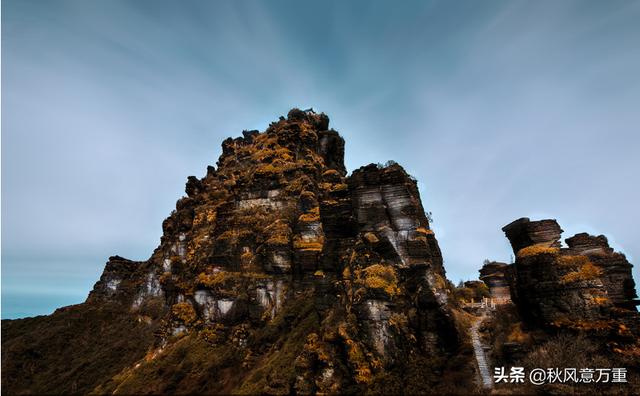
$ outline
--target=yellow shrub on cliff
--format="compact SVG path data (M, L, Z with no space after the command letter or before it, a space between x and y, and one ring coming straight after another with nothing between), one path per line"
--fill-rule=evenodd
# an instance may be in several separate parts
M237 239L238 237L238 231L236 230L227 230L220 234L217 238L217 240L224 240Z
M346 347L348 361L355 369L356 374L355 379L357 383L370 383L372 379L370 366L360 344L352 339L349 333L349 329L347 324L343 322L338 327L338 333L342 338Z
M276 246L284 246L289 245L290 241L291 229L287 223L281 220L277 220L265 228L265 232L268 236L266 243L267 245Z
M305 213L299 216L298 221L301 222L315 222L320 220L319 211L319 207L315 207L312 209L307 213Z
M326 183L320 183L320 188L325 191L330 192L335 192L345 190L349 187L346 183L330 183L324 182Z
M425 227L418 227L416 230L416 232L427 235L435 234L434 233L432 230L428 229Z
M272 147L276 145L277 145L277 135L276 135L272 133L262 133L254 137L254 141L257 147L261 148L268 147Z
M225 281L233 277L230 273L221 271L214 274L210 274L200 273L197 278L197 283L202 286L206 287L211 288L222 285Z
M189 243L187 249L186 256L186 260L190 262L194 261L197 252L203 251L203 246L211 241L207 240L209 239L205 239L206 236L201 235L203 234L199 234L193 237Z
M224 324L216 323L204 329L199 332L199 336L206 342L210 344L215 344L220 341L223 337L224 333Z
M589 263L589 260L587 256L581 255L563 255L559 257L558 258L558 263L564 266L572 266L579 267Z
M300 199L316 199L316 195L314 192L306 190L305 190L300 193Z
M255 170L256 175L275 175L291 171L299 168L301 165L295 162L286 161L278 158L273 161L274 162L260 164Z
M291 152L288 148L282 147L276 148L263 148L257 150L251 154L252 159L258 162L264 162L273 159L277 158L287 162L293 161L293 157Z
M379 240L375 234L371 232L368 232L364 234L364 238L370 243L374 244L379 242Z
M190 324L194 322L197 318L196 313L194 309L190 303L185 302L181 302L176 304L172 306L171 311L173 316L177 319L181 321L186 324Z
M293 245L294 249L297 249L305 251L321 251L323 248L323 238L318 238L313 241L305 241L301 239L296 237L294 240Z
M361 275L364 275L361 280L367 288L384 290L385 293L392 297L399 293L398 280L395 271L393 267L380 264L375 264L363 269Z
M252 265L255 257L255 256L251 251L247 251L243 253L242 253L240 258L242 265L247 266Z
M216 221L217 211L215 207L213 208L209 208L202 210L197 210L194 219L193 223L194 227L204 224L212 224Z
M561 318L554 321L550 324L556 327L563 327L582 330L608 330L613 328L615 322L610 320L570 320L566 318Z
M285 246L289 244L289 239L287 235L274 234L269 237L265 243L268 245L275 246Z
M323 176L340 176L339 172L337 170L333 169L330 169L323 172Z
M608 302L610 300L606 297L594 297L593 299L594 303L598 305L602 305Z
M369 383L372 381L372 377L371 370L367 367L358 367L356 370L356 376L355 378L356 382L361 383Z
M533 246L526 247L519 250L516 257L522 258L542 254L558 254L560 249L539 245L531 245Z
M292 180L289 180L287 186L285 187L285 191L292 194L298 193L304 190L314 183L310 179L307 175L301 175Z
M560 282L564 284L579 281L596 279L602 274L602 270L590 262L588 262L581 266L577 271L573 271L568 273L561 277Z
M305 350L316 354L319 360L324 362L328 362L331 360L329 354L317 333L312 333L307 336L307 341L305 345Z
M402 313L392 313L390 316L389 320L389 324L394 327L395 327L400 330L401 330L406 328L408 324L408 319L406 315Z

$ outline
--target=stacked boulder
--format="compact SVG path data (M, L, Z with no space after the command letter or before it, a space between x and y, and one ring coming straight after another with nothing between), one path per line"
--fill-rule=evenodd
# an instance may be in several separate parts
M479 279L485 283L489 289L490 295L497 303L506 303L510 301L511 297L509 285L506 274L509 269L509 265L507 263L495 262L486 262L480 270L480 275Z

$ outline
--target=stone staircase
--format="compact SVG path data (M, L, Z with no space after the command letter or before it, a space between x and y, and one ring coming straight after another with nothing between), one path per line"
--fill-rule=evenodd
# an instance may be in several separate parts
M483 388L488 389L493 388L493 383L484 349L478 331L480 325L486 317L483 315L474 322L471 328L471 335L473 347L479 371L480 381Z

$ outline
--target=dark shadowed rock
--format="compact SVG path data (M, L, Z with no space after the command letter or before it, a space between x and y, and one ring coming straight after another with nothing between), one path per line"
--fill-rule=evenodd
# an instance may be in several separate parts
M194 176L189 176L186 184L185 191L188 197L193 197L199 193L202 188L202 184L198 178Z
M608 297L614 305L625 308L635 310L635 306L638 305L637 296L635 289L635 283L631 272L633 266L629 263L624 255L616 252L609 246L607 238L603 235L593 236L586 233L580 233L569 238L565 239L570 251L574 254L587 256L592 263L599 267L602 271L600 278L606 288Z

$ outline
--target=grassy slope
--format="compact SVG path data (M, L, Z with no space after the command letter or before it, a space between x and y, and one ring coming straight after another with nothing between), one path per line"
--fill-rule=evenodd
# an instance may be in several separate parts
M137 320L136 316L121 312L121 308L105 306L99 307L82 304L55 311L52 315L14 320L2 320L2 391L11 394L52 394L87 393L122 370L143 357L153 341L153 326Z
M95 390L99 394L111 393L122 394L291 394L296 379L296 358L303 351L308 334L322 331L323 315L316 310L313 297L304 296L288 303L281 314L271 323L253 333L247 341L253 354L247 354L248 350L236 347L228 341L213 346L194 333L172 341L152 359L147 359L138 367L130 366ZM418 393L422 394L473 393L475 389L471 347L466 342L454 356L414 356L406 362L400 362L396 368L376 377L369 386L355 384L340 391L350 395L365 392L375 394ZM345 370L346 356L338 356L333 360L336 370Z
M250 394L263 393L276 394L289 392L295 380L294 364L296 356L302 351L307 335L319 327L319 317L313 306L313 299L299 299L296 304L289 304L285 312L276 320L263 328L248 341L254 349L263 352L246 362L246 350L236 347L228 341L220 345L211 345L196 334L191 334L170 342L166 348L153 359L146 359L138 368L128 367L97 389L96 393L137 394L220 394L237 393Z

